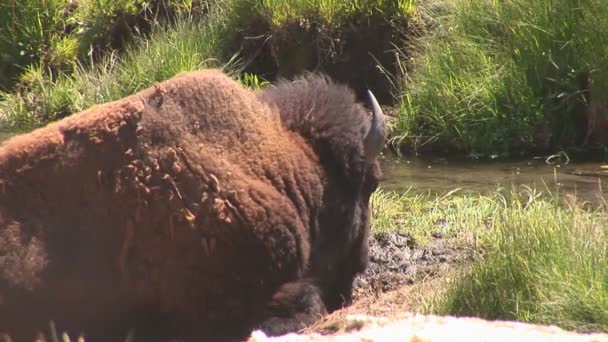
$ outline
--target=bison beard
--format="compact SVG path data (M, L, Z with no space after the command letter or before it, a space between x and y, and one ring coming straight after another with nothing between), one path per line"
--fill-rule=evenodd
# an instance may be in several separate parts
M83 334L88 342L121 339L131 331L137 340L148 341L179 337L190 339L234 340L245 337L255 327L275 335L299 329L350 302L353 278L367 266L368 202L381 174L375 157L384 140L384 121L372 94L372 121L349 89L320 76L307 75L292 82L282 82L257 93L244 89L220 71L210 70L182 74L122 100L100 105L4 143L0 148L0 331L19 341L31 340L53 320L57 328L74 336Z

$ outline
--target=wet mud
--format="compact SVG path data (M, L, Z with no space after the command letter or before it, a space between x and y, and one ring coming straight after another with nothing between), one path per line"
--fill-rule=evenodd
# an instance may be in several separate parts
M394 290L406 285L411 285L427 279L440 276L453 267L473 262L479 258L479 253L472 249L462 245L458 245L439 235L435 235L429 243L423 246L417 245L413 239L407 234L395 232L375 233L370 239L370 259L368 267L365 273L357 277L354 284L354 300L367 295L371 292L376 293L381 293Z

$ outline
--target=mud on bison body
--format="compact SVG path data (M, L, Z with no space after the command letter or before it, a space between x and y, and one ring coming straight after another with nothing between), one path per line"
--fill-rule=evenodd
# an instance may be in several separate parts
M374 98L371 119L349 89L312 74L290 82L283 82L257 93L244 89L218 70L185 73L121 100L92 108L25 135L17 136L0 146L0 332L11 335L14 341L32 341L38 331L47 331L49 321L73 336L83 333L89 342L121 338L134 331L136 340L162 340L168 336L194 339L232 340L246 336L255 327L274 335L295 330L350 302L353 278L367 266L368 200L378 181L380 171L376 159L384 140L384 118Z

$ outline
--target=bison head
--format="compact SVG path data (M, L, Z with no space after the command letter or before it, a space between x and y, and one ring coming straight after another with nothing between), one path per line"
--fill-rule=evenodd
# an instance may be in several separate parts
M372 93L368 91L371 107L371 117L362 105L357 103L353 91L348 87L334 83L326 77L308 74L292 82L281 82L262 91L260 98L277 106L281 115L282 124L289 129L300 134L311 146L317 155L325 174L322 205L311 213L310 231L311 255L308 265L307 276L314 281L321 291L321 296L329 312L351 303L352 287L355 276L366 269L368 261L368 239L370 228L369 198L378 186L380 174L377 158L384 145L385 137L385 120L380 106Z

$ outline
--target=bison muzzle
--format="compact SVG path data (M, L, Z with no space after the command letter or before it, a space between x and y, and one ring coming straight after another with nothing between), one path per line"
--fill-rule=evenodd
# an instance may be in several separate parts
M49 321L54 321L58 331L85 336L87 342L122 339L129 333L138 341L165 340L170 337L194 340L238 340L257 328L274 335L295 331L350 303L354 276L365 270L368 261L369 197L378 185L380 170L377 159L385 140L385 123L381 108L370 91L371 116L357 101L351 89L310 73L292 81L283 81L257 92L246 89L218 70L206 70L181 74L124 99L94 107L24 135L14 137L0 146L0 331L19 341L33 340L38 332L48 331Z

